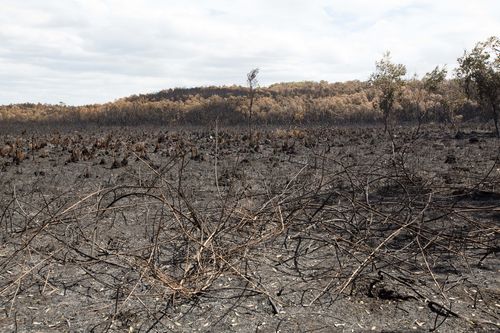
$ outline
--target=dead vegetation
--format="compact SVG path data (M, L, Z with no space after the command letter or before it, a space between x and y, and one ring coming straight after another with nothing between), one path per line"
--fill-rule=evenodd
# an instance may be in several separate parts
M1 160L3 166L0 205L0 327L9 331L165 332L170 331L298 331L365 330L496 331L500 327L498 313L500 291L498 250L500 181L498 141L480 131L474 132L478 142L449 135L442 129L427 128L415 139L408 128L396 129L394 142L386 142L381 128L311 129L256 131L251 138L236 129L209 129L185 131L113 130L89 134L71 132L6 138ZM51 171L48 165L70 172L66 177ZM32 158L15 160L18 151ZM446 147L432 148L438 140ZM456 156L454 164L448 161L449 154Z

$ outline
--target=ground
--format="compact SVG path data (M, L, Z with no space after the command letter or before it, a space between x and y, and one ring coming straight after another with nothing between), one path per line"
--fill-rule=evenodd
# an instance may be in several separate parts
M500 187L499 142L485 126L469 124L458 129L429 124L418 132L411 126L396 128L392 139L378 127L257 128L250 134L247 128L180 128L158 127L114 128L47 128L19 125L1 130L0 149L0 331L11 332L344 332L495 332L500 328L499 228L500 216Z

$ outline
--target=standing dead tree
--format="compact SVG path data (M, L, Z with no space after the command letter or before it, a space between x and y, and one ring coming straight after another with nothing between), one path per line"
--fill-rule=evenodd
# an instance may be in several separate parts
M247 75L247 84L249 88L249 103L248 124L249 135L251 138L252 134L252 124L253 106L255 94L255 91L258 84L257 76L259 72L259 68L255 68L250 71Z

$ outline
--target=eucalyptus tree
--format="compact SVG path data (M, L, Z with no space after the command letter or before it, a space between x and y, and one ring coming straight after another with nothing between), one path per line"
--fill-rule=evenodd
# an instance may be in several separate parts
M442 106L443 102L444 83L446 80L447 71L445 67L436 66L432 71L428 72L421 78L415 73L413 77L406 82L407 88L403 94L402 106L412 113L406 115L411 117L410 119L417 121L417 127L412 137L417 137L419 134L424 121L431 109L436 107L438 103Z
M402 64L396 64L392 62L390 52L386 51L380 60L375 62L376 68L375 72L370 75L370 83L380 91L381 95L380 94L379 107L383 111L384 125L384 132L388 131L392 136L392 132L388 124L393 112L394 106L401 93L403 87L405 83L404 77L406 74L406 67Z
M493 36L482 42L477 43L475 47L470 52L466 50L462 57L458 58L458 62L459 66L456 71L456 76L462 83L465 92L469 98L478 102L484 109L489 110L495 125L496 134L500 139L500 134L498 120L500 109L500 37Z
M439 94L446 79L447 71L446 67L441 67L437 66L431 71L426 73L422 78L418 86L419 96L420 98L422 95L421 91L428 96L432 94ZM424 108L422 109L420 105L420 101L417 101L418 119L418 125L416 133L418 135L422 124L427 114L428 109Z

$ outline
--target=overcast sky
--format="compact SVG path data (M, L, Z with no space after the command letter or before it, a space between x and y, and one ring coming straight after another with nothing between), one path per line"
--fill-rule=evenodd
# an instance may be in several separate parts
M448 64L449 69L456 67L456 58L479 41L500 33L500 1L496 0L329 0L214 0L210 1L194 0L172 1L162 0L0 0L0 104L27 102L81 104L106 102L133 94L151 92L173 87L244 84L246 72L255 67L260 68L259 83L264 86L276 82L311 80L343 81L353 79L366 80L384 51L390 50L394 61L406 64L410 73L424 74L436 65Z

